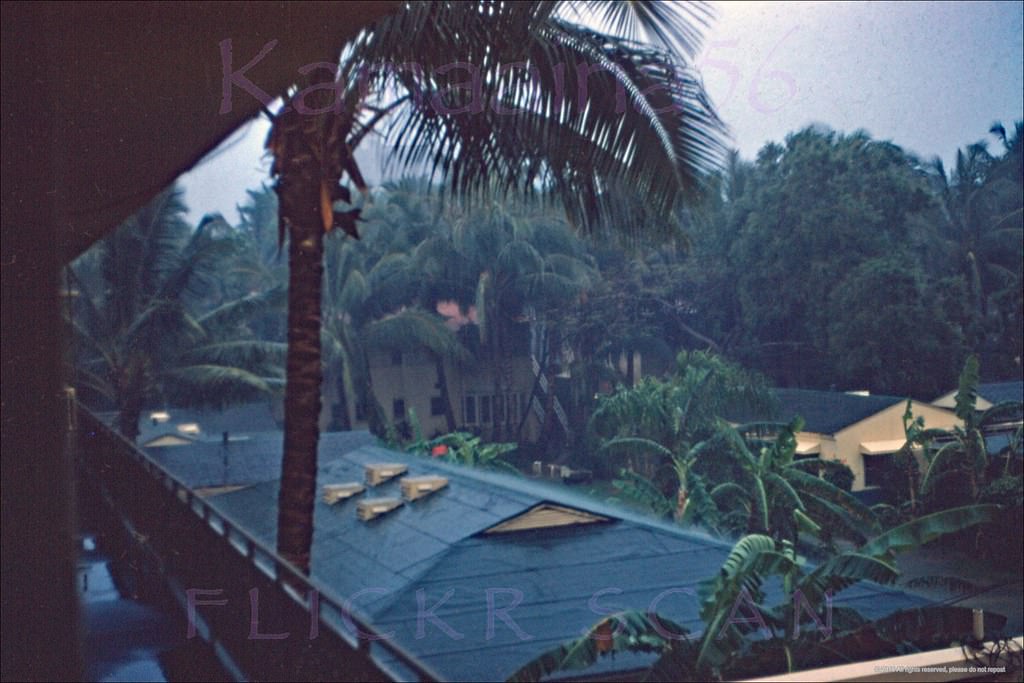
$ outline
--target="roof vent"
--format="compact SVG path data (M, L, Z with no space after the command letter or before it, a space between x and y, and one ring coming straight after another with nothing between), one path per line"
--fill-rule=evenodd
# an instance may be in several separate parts
M322 489L323 501L329 505L333 505L340 501L345 500L362 492L366 489L363 485L357 482L346 482L346 483L323 485Z
M358 518L364 521L368 521L385 514L403 505L403 501L398 498L377 498L373 499L366 499L358 503L357 508L357 512Z
M190 445L195 442L191 438L170 433L159 436L141 445L146 448L153 447L176 446Z
M549 503L541 503L526 511L485 530L484 534L504 533L543 528L559 527L580 524L586 524L611 521L608 517Z
M448 478L440 476L428 475L429 476L409 477L405 477L400 480L402 495L406 500L411 501L425 497L447 486L448 482Z
M366 480L370 486L376 486L406 472L408 468L405 464L391 463L374 463L365 465Z

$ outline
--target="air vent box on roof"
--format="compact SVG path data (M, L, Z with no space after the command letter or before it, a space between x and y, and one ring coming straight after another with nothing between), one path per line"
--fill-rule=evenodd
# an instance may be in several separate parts
M322 488L322 494L324 502L331 505L363 492L366 488L358 482L347 482L345 483L324 485Z
M449 480L445 477L439 476L421 476L417 477L404 477L400 481L403 497L410 501L427 496L447 486Z
M376 486L406 472L408 468L406 465L395 463L373 463L365 466L366 479L370 486Z
M498 524L484 531L485 534L506 533L534 529L558 527L609 521L609 518L584 511L547 503L542 503L519 515Z
M194 439L173 434L163 434L141 445L146 448L153 447L180 446L194 444Z
M387 513L403 505L403 500L396 498L378 498L374 499L366 499L358 503L357 508L357 514L359 518L364 521L370 520Z

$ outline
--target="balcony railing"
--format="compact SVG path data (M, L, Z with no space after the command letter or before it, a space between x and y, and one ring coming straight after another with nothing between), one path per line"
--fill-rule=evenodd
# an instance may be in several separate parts
M115 514L134 542L135 564L156 575L188 614L190 629L211 644L228 671L241 680L440 680L439 676L398 644L378 634L367 618L334 594L330 588L303 574L243 528L234 524L201 497L79 404L77 457L81 472Z

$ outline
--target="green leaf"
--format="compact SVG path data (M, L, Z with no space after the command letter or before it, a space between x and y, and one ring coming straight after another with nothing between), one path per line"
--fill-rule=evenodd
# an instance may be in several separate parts
M857 550L861 554L876 557L884 557L920 546L944 535L957 532L975 525L992 521L1000 508L996 505L972 505L947 510L927 515L901 525L872 539Z

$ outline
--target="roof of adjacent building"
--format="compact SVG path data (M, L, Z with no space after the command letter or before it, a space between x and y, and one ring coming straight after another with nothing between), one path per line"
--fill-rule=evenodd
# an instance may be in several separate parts
M166 435L188 438L194 441L222 441L223 433L227 432L231 435L276 431L282 427L274 417L270 404L266 402L258 402L227 407L221 410L200 410L180 408L147 409L142 412L139 422L139 434L137 441L140 447L159 437ZM103 412L96 415L109 425L116 426L117 412ZM198 434L181 433L177 426L185 424L194 424L199 426ZM165 421L158 421L151 418L152 413L165 412L170 418Z
M658 612L696 633L702 630L697 593L699 583L717 573L731 548L730 543L608 506L560 486L447 464L431 459L367 445L320 464L316 485L364 482L364 466L373 463L406 464L409 476L434 475L448 478L449 486L367 522L357 518L357 502L368 497L401 497L399 477L330 507L318 496L315 509L311 575L338 598L348 601L379 630L393 638L443 677L453 680L503 680L544 651L580 635L607 613L631 608L647 611L653 604ZM220 512L273 548L276 542L278 481L270 481L209 499ZM923 599L876 585L862 583L838 595L833 604L857 608L870 618L926 603ZM603 517L607 521L505 533L487 532L546 503ZM648 664L651 659L626 655L600 664L602 669L624 671Z
M825 434L835 433L907 399L893 396L853 394L835 391L800 389L773 389L778 408L772 413L738 411L728 418L735 422L773 421L790 422L796 415L804 419L804 431Z
M984 383L978 385L978 395L990 402L990 403L995 404L1006 401L1020 401L1024 400L1024 381L1005 381L1007 382Z
M186 446L151 447L143 449L149 456L187 486L194 489L252 484L280 479L283 445L283 432L277 431L235 436L226 443L221 440L198 441ZM320 464L332 463L345 453L377 442L376 438L367 431L321 433L318 455Z

